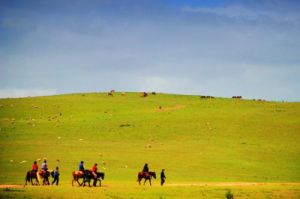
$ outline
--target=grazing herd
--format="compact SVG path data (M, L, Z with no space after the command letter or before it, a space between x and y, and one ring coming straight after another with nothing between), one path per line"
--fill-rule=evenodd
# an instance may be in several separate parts
M213 99L216 97L212 96L201 95L200 97L199 95L200 99ZM140 92L139 96L141 97L145 97L144 98L149 96L150 95L146 92ZM109 96L114 96L115 94L115 90L111 90L107 93L108 95ZM232 99L243 99L243 97L239 95L237 96L232 96ZM253 99L253 101L263 101L263 102L267 100L263 99ZM121 96L126 96L126 94L127 93L123 92L122 91ZM156 95L158 93L154 92L151 92L152 95Z

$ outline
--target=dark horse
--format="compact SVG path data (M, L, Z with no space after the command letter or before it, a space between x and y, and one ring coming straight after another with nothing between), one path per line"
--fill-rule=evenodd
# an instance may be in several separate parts
M26 173L25 182L24 186L26 186L28 182L31 182L32 185L39 185L39 181L37 176L37 172L31 170ZM32 180L35 179L36 183L34 184Z
M87 170L85 170L85 175L83 179L83 186L85 186L85 183L88 182L90 188L90 182L93 178L94 182L93 180L93 186L96 186L98 181L99 181L99 186L101 186L101 180L105 180L104 179L105 174L102 172L97 172L97 176L95 177L92 172L93 171Z
M154 172L139 172L138 174L138 178L137 180L141 186L141 180L144 178L145 179L144 184L144 186L146 182L148 179L151 187L151 180L153 176L155 180L156 178L156 173Z

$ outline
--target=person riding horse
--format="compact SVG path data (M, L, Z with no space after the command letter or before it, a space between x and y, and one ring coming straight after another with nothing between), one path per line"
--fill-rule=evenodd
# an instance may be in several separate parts
M48 161L44 160L41 166L41 169L46 172L47 172L48 169L47 162Z
M38 166L36 161L35 160L32 166L32 171L36 173L37 173L38 169Z
M80 171L83 175L84 173L84 169L85 171L84 166L84 161L81 161L79 165L79 173Z
M97 167L97 163L95 163L92 168L91 171L94 176L95 180L97 177L97 172L98 168Z
M150 172L149 171L149 168L147 163L145 163L145 164L142 171L146 173Z
M49 186L50 182L49 184L49 179L48 179L50 175L50 172L48 170L47 162L48 161L44 160L41 166L41 171L40 169L39 174L42 178L43 176L43 184L48 184Z

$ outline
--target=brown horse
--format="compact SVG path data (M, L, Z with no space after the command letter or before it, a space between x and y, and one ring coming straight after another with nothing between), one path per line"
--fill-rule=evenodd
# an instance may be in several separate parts
M49 170L45 171L44 170L40 170L39 172L38 170L38 177L42 179L43 181L43 185L50 185L49 179L50 175L53 177L54 177L54 172L53 170Z
M137 180L141 186L141 180L144 178L145 179L144 184L144 186L146 182L148 179L151 187L151 180L153 176L155 180L156 178L156 173L154 172L139 172L138 174L138 178Z
M26 173L25 182L24 186L26 186L28 182L31 182L32 185L39 185L39 181L37 176L37 172L31 170ZM35 179L36 183L34 184L32 180L33 179Z
M72 174L73 178L72 182L72 186L74 186L74 182L76 181L80 187L82 185L83 183L84 182L80 183L79 180L80 179L82 178L83 179L85 175L85 173L81 171L73 171Z

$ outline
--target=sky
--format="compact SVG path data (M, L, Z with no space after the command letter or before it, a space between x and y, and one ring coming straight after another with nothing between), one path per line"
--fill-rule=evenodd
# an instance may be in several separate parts
M228 97L239 95L249 99L263 99L279 101L300 101L300 1L294 0L129 0L0 0L0 98L47 95L83 92L105 92L113 89L117 91L152 91L170 93Z

